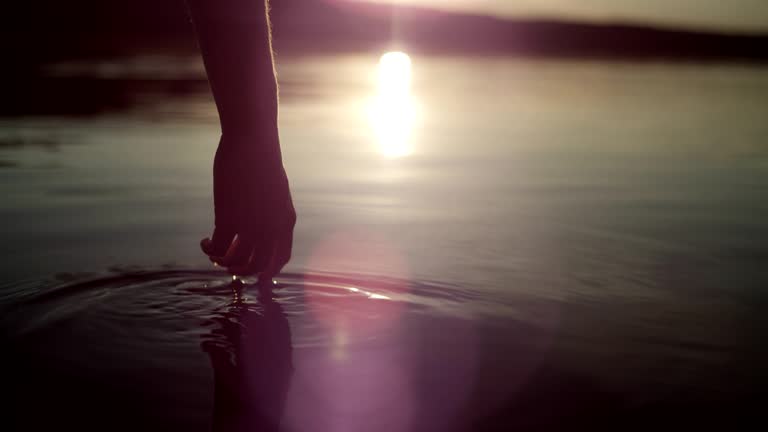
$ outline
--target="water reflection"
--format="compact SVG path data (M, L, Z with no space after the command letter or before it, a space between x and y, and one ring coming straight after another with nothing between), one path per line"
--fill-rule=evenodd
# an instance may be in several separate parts
M279 431L288 389L293 371L291 335L289 324L281 306L273 298L269 287L259 287L257 304L248 303L243 296L244 284L238 280L234 280L231 285L234 297L228 309L211 320L215 326L209 334L205 335L201 347L209 356L214 375L214 402L212 431L243 431L248 430Z
M381 153L388 157L402 157L412 153L412 135L418 112L416 103L411 93L412 69L412 62L410 57L402 52L389 52L382 56L379 63L377 80L378 84L377 94L370 107L369 119L377 139Z

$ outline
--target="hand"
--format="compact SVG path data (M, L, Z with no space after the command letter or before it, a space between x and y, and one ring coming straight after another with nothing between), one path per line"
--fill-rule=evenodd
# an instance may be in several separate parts
M211 238L204 238L200 243L202 249L214 263L226 267L230 273L242 276L258 274L260 279L268 281L281 270L291 257L292 242L296 216L290 193L287 177L279 153L279 143L267 145L256 143L240 143L226 142L223 136L214 160L214 187L215 229ZM277 149L270 154L263 149Z

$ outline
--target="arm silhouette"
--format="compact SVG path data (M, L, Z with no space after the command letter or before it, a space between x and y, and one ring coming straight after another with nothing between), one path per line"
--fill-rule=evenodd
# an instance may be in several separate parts
M274 64L267 4L265 0L187 0L209 81L219 115L222 133L213 164L215 224L212 236L201 241L201 248L213 262L226 267L233 275L258 275L266 280L277 274L290 258L296 214L292 201L287 176L283 166L278 129L278 89Z

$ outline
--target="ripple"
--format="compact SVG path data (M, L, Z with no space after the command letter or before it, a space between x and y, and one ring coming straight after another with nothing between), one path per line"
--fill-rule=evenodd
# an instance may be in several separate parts
M67 331L66 337L87 337L97 344L114 347L116 342L129 345L189 341L192 334L202 335L207 324L236 308L245 308L256 313L262 313L266 296L278 304L295 328L295 343L298 347L331 344L338 326L366 330L359 335L361 340L370 340L387 333L400 315L407 311L427 312L432 310L445 309L479 298L476 294L450 286L427 282L415 282L379 276L323 273L289 273L280 275L267 296L248 280L235 282L222 271L189 269L132 269L97 275L75 275L50 281L24 281L0 286L0 320L7 335L13 338L33 337L36 333L55 334ZM356 331L350 331L351 342L355 341Z
M447 285L373 275L318 273L282 273L273 286L262 287L249 281L234 280L223 271L174 268L132 269L100 274L61 274L50 280L28 280L0 286L0 345L14 353L14 370L18 371L16 389L45 388L49 400L66 399L64 390L78 385L89 390L61 412L70 412L82 404L100 406L107 417L113 415L100 399L104 393L125 395L121 402L148 412L170 400L175 409L195 424L205 424L210 411L220 405L220 386L234 382L238 393L242 383L256 383L242 388L286 399L285 422L294 430L314 430L314 423L332 420L339 409L355 411L349 418L366 418L380 408L397 413L406 425L412 414L409 407L418 395L409 388L414 380L445 383L440 410L450 410L469 396L478 352L474 322L445 315L438 305L462 305L478 295ZM331 406L327 413L317 411L316 406ZM157 399L145 399L149 388Z

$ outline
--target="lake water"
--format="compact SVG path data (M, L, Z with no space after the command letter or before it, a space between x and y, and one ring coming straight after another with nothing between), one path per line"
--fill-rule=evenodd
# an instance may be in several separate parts
M573 427L654 425L662 417L685 425L729 423L765 388L764 310L768 275L768 69L751 66L412 56L412 85L394 101L384 93L375 55L280 57L282 147L298 214L293 257L272 296L231 282L227 274L210 266L196 245L212 228L212 160L218 136L217 118L197 58L159 56L57 64L46 67L47 80L93 86L121 103L88 116L52 115L0 119L0 226L2 340L8 351L16 403L11 405L21 425L76 424L83 428L235 429L226 419L264 410L254 422L282 420L284 430L381 431ZM248 390L254 408L226 414L227 395Z

